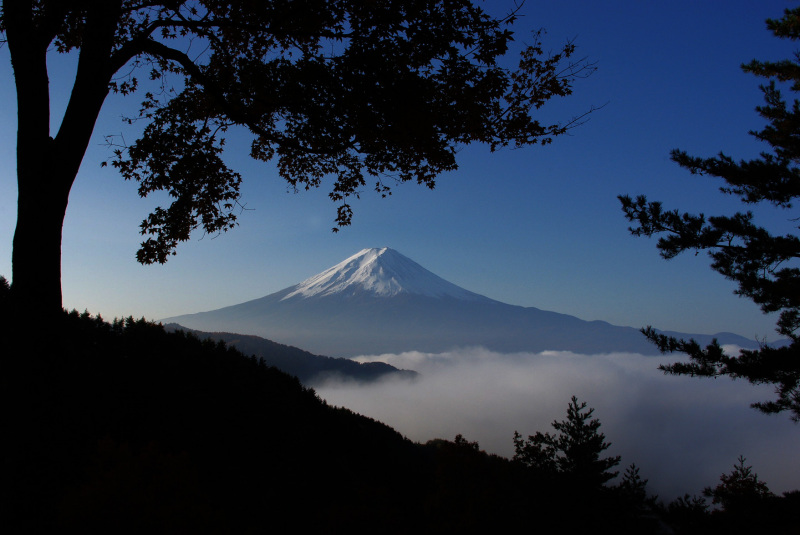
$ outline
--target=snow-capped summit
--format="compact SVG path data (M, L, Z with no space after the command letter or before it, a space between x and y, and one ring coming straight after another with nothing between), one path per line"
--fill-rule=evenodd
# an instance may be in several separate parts
M365 292L380 297L392 297L402 293L436 297L450 297L462 300L475 301L490 299L464 289L439 277L393 249L384 247L364 249L340 263L298 284L281 300L286 300L296 297L320 297L334 295L351 295Z
M636 328L616 326L600 321L585 321L575 317L534 308L505 304L466 290L439 277L403 255L389 248L363 250L340 263L300 283L260 298L219 309L169 318L162 321L208 332L226 332L257 335L284 344L296 346L320 355L343 357L412 351L443 352L458 347L479 347L506 353L524 352L533 353L552 350L589 354L623 352L658 354L658 350ZM713 336L678 333L668 333L679 338L693 338L703 346L715 337L723 344L734 344L744 348L758 347L758 342L722 333Z

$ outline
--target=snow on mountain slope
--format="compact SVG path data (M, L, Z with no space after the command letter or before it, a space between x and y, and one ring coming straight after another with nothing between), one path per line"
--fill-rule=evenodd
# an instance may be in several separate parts
M281 300L288 300L294 297L321 297L337 294L344 295L365 292L381 297L392 297L403 293L421 295L431 297L448 297L470 301L491 301L490 299L457 286L437 276L410 259L392 249L384 247L364 249L340 263L298 284Z

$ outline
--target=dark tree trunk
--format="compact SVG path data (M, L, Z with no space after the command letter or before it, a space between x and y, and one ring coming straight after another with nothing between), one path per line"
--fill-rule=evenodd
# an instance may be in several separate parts
M48 172L56 165L53 161L54 144L49 134L50 125L49 84L46 62L47 41L34 27L30 4L25 2L7 2L4 8L5 23L17 91L18 117L17 152L18 196L18 216L12 255L12 283L11 294L13 315L20 325L32 323L34 318L46 320L57 316L61 309L60 260L61 224L66 206L66 199L60 203L56 199L63 196L64 188L56 185L56 177ZM58 204L64 204L55 214L53 210Z
M23 319L18 324L31 324L34 320L57 323L62 311L61 262L62 228L71 188L79 169L101 108L109 90L109 82L115 70L110 61L121 1L101 1L87 15L74 86L58 134L53 138L50 134L49 84L46 61L47 50L63 20L62 5L56 3L49 6L44 16L36 24L31 2L7 0L2 13L15 77L18 102L17 168L18 178L18 213L13 245L11 298L14 315Z
M61 258L62 228L68 202L69 188L74 177L60 176L56 170L58 164L50 166L48 162L43 165L31 166L35 169L25 169L23 164L18 164L19 188L17 222L13 243L12 264L12 302L15 314L26 317L29 322L32 317L50 319L58 316L62 311ZM18 154L24 151L36 153L41 160L54 158L53 151L37 150L33 147L19 147Z

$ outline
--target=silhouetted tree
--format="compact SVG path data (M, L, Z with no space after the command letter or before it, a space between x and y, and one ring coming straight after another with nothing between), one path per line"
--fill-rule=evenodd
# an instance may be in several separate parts
M715 488L708 487L704 489L703 494L707 497L712 499L712 503L720 505L724 511L734 511L752 508L752 505L774 495L769 489L766 483L759 480L757 474L753 473L752 466L745 466L745 458L740 456L731 473L721 475L719 484Z
M670 259L687 250L707 250L712 260L711 268L738 284L737 294L750 298L765 312L780 312L776 330L792 342L786 347L775 348L764 345L759 350L743 350L736 356L726 355L716 341L704 348L693 340L680 340L659 334L650 327L643 329L644 334L664 352L682 352L689 355L690 362L661 366L665 373L706 377L727 376L746 379L753 384L775 384L777 400L752 404L760 410L769 413L789 411L796 422L800 417L800 342L796 333L800 327L800 240L796 234L777 235L756 224L751 211L719 216L697 215L664 210L660 202L648 202L646 196L619 196L626 218L635 224L629 231L636 236L662 235L656 244L663 258ZM800 91L800 61L795 58L774 62L753 61L742 66L744 71L769 79L769 83L761 86L766 104L755 109L770 124L751 135L770 147L758 159L737 161L723 153L711 158L692 157L680 150L672 150L672 160L693 174L718 177L725 183L720 189L723 193L738 196L744 204L769 204L779 209L789 209L800 194L800 145L796 142L800 131L800 101L786 102L779 89L779 83L788 83L792 92ZM778 37L796 41L800 36L800 8L786 9L782 19L766 21L768 28Z
M647 486L648 480L641 477L639 467L632 463L624 472L619 483L612 487L613 493L613 500L612 504L619 532L630 533L654 533L659 532L658 526L659 522L658 513L657 496L648 495Z
M721 475L719 483L714 487L706 487L703 492L718 507L709 514L711 525L717 533L747 534L752 533L788 534L796 533L800 514L795 493L789 492L780 497L772 493L765 482L761 481L750 466L745 465L745 458L740 456L730 473Z
M584 489L597 489L619 474L615 471L610 471L621 462L619 456L601 458L601 454L611 445L605 441L605 435L599 431L600 421L592 417L594 408L587 409L587 403L578 401L573 395L567 409L567 419L560 421L553 421L552 426L559 434L543 433L539 432L525 439L515 430L514 439L515 453L513 459L537 471L547 474L557 473L568 477L572 484Z
M621 495L632 504L639 506L644 504L652 500L648 497L647 490L647 479L643 479L639 474L640 470L635 464L631 464L625 471L620 482L617 487Z
M486 533L498 530L521 530L528 526L530 515L543 517L540 526L545 530L549 523L545 518L551 511L545 490L538 485L527 485L522 477L524 468L506 459L481 450L478 442L470 441L460 434L452 441L437 439L427 442L425 447L434 453L435 469L432 492L426 499L426 509L430 518L423 531L427 533Z
M220 159L226 130L237 125L253 134L250 156L261 161L276 160L278 172L293 189L316 188L331 175L330 198L338 204L337 226L351 223L350 199L369 186L386 197L393 182L413 181L432 188L439 173L455 169L457 147L476 141L492 148L547 143L576 123L542 124L531 115L550 98L570 94L572 81L593 69L584 61L571 59L576 49L570 42L552 55L545 52L537 33L522 53L516 70L498 64L508 48L515 13L496 19L470 1L275 1L3 0L0 21L0 37L8 44L18 97L18 217L13 246L12 291L16 303L55 316L61 311L60 258L61 230L68 198L100 111L109 92L127 95L139 88L139 74L155 82L130 120L145 119L142 138L116 151L111 163L127 179L139 181L139 195L165 190L174 200L167 208L157 207L140 225L145 239L136 257L141 263L164 262L195 228L214 234L235 227L241 177ZM79 55L73 90L57 133L52 136L48 87L48 50ZM174 85L168 78L172 73L180 78Z
M710 525L711 521L706 500L701 496L697 496L687 494L677 498L663 508L663 516L674 532L678 534L700 534L711 533Z
M559 451L556 437L549 433L544 433L537 431L534 435L530 435L527 439L523 439L522 435L515 431L513 438L515 453L512 460L520 462L529 468L542 475L555 475L558 471L557 456Z

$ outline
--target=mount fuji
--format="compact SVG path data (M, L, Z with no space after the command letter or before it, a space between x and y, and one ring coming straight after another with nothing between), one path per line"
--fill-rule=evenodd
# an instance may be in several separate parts
M614 352L658 353L636 328L615 326L603 321L586 321L565 314L506 304L464 289L441 278L389 247L363 250L340 263L296 285L258 299L216 310L162 319L163 323L176 323L192 329L216 332L224 331L261 336L277 342L302 348L313 353L342 357L410 351L441 352L459 347L478 346L500 352L539 352L547 350L561 350L587 354ZM757 347L757 342L731 333L708 335L666 333L683 337L691 337L703 344L716 337L722 344L733 344L743 347Z

